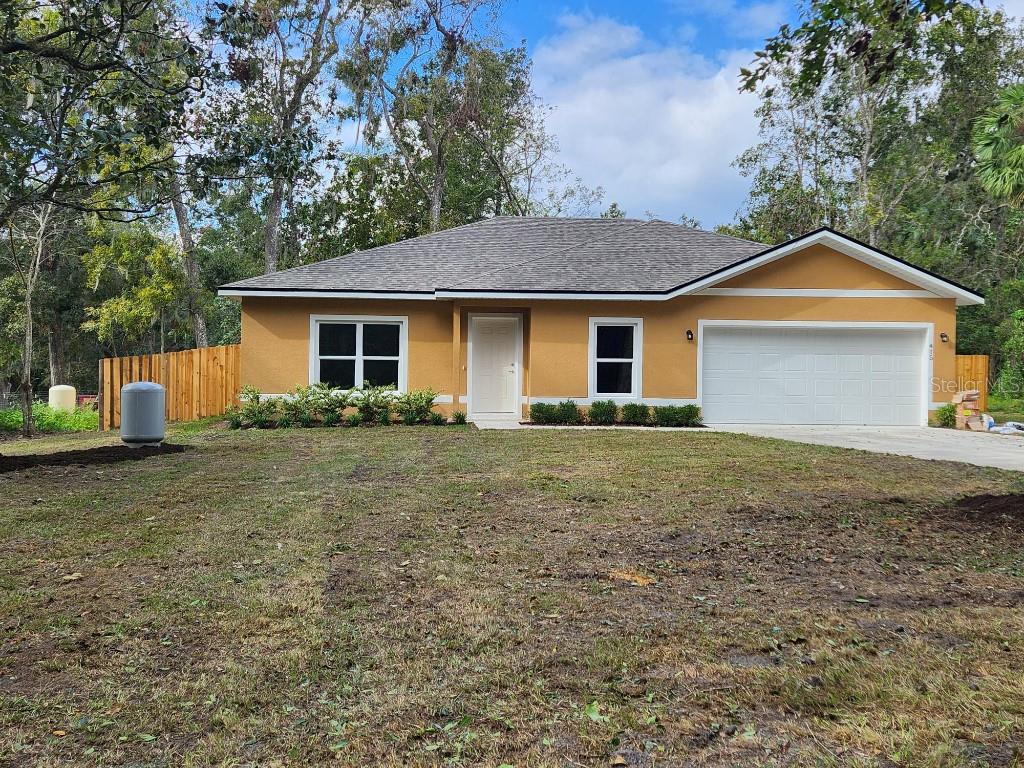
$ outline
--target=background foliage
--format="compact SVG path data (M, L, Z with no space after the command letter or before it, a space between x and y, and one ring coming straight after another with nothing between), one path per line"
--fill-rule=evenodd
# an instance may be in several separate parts
M497 215L579 215L597 210L605 195L557 163L557 139L546 130L547 106L533 92L528 51L499 44L500 5L476 0L414 0L410 2L301 0L180 3L176 0L8 1L0 30L0 130L3 242L0 246L0 381L18 387L27 358L34 390L57 380L95 391L97 358L238 341L239 307L214 295L218 285L273 269L309 263ZM986 294L987 305L960 310L958 351L991 354L1008 393L1024 382L1024 212L1024 133L1024 39L1019 24L998 10L964 2L904 3L897 14L882 0L808 1L799 26L780 29L737 83L759 95L760 138L734 162L751 183L748 200L723 231L772 245L827 224ZM39 278L29 286L23 275L35 252ZM43 206L52 206L45 231L33 230ZM613 202L603 215L627 215Z

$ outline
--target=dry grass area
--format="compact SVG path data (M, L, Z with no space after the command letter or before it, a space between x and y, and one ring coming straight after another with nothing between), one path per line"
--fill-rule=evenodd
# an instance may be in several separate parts
M716 433L520 431L398 427L260 432L193 429L174 436L187 450L133 461L28 467L0 475L0 764L16 766L596 765L627 766L1006 766L1021 762L1024 735L1024 501L1024 475ZM3 445L1 452L102 447L103 439L47 439L46 443Z

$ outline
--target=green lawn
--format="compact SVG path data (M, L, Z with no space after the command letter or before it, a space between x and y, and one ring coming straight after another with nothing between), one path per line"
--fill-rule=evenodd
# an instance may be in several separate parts
M1004 423L1008 421L1024 422L1024 399L1003 398L993 395L989 399L989 407L988 411L997 423Z
M481 433L469 428L410 427L232 432L204 426L174 432L187 451L129 462L37 468L0 474L0 765L32 766L579 765L1007 766L1024 746L1024 502L982 495L1024 494L1024 474L712 433L532 430ZM98 447L112 438L92 435L0 444L6 454Z

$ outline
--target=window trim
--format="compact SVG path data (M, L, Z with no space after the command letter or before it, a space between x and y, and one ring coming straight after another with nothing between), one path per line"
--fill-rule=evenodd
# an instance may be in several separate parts
M360 367L360 360L367 359L392 360L392 356L370 356L363 358L361 347L363 324L397 324L399 328L399 344L397 393L406 393L408 385L408 316L358 315L314 315L310 314L308 384L316 384L319 380L320 357L319 352L319 327L322 323L356 324L356 372ZM348 356L326 356L335 359L353 359ZM355 388L362 387L362 381L356 376Z
M588 393L590 399L611 399L621 403L642 400L643 333L643 318L627 317L590 317L589 322L588 371ZM597 329L601 326L632 326L634 329L633 358L601 358L601 361L624 362L632 362L632 390L628 393L601 393L597 391Z

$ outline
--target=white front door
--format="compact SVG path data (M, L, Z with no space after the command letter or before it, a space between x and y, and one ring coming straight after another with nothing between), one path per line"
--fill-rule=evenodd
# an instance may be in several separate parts
M707 327L703 331L701 403L704 421L713 423L830 424L875 425L921 425L924 417L923 396L923 365L927 359L926 337L922 330L867 328Z
M518 352L519 318L514 316L472 316L470 320L470 379L469 408L472 415L489 415L518 416L519 385Z

